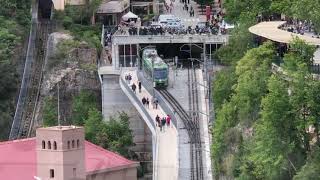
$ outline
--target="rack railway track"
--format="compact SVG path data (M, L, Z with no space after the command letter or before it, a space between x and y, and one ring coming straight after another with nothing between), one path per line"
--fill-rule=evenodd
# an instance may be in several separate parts
M53 26L50 20L38 20L37 33L35 45L35 51L36 55L31 69L31 75L29 81L26 99L26 103L24 106L20 126L17 138L25 138L29 137L33 129L36 106L38 101L42 79L43 68L45 59L46 51L46 46L49 34L53 31Z
M199 127L199 116L198 112L199 110L198 97L197 82L196 71L194 67L190 68L192 69L188 68L188 77L189 101L190 113L188 114L180 104L167 90L163 89L158 90L160 94L164 97L181 119L182 120L190 138L190 146L191 168L191 180L203 180L203 164L202 160L201 141Z

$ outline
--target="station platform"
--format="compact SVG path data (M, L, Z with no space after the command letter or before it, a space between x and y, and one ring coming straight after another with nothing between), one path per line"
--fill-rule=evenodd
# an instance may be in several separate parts
M158 180L174 180L178 179L178 174L179 164L178 157L179 159L178 150L178 133L176 128L172 122L170 127L165 126L162 132L156 125L155 117L158 115L160 118L168 116L167 115L159 103L157 110L152 107L152 96L146 89L142 84L141 92L139 92L138 85L138 80L137 71L134 69L127 69L121 71L120 80L119 79L121 88L128 97L131 102L136 108L148 126L153 135L153 148L154 174L153 179ZM149 98L150 103L149 107L143 105L141 101L143 97ZM132 76L132 80L129 82L125 80L125 76L130 74ZM133 83L137 86L135 94L132 90L131 86Z

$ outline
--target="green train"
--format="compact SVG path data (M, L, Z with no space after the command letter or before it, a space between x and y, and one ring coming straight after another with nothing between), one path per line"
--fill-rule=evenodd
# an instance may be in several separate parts
M146 73L148 76L152 78L152 72L153 70L154 78L154 86L157 88L164 88L168 86L168 65L158 56L157 51L155 48L147 48L143 50L142 57L143 69ZM153 65L153 69L152 66L152 61L154 61Z

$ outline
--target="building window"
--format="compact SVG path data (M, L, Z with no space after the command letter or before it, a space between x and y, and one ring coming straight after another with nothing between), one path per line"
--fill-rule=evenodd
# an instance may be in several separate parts
M51 149L51 143L52 142L48 141L48 149Z
M80 144L79 139L77 141L77 148L79 148Z
M75 146L75 142L76 141L72 140L72 148L76 147Z
M54 178L54 169L50 169L50 178Z
M42 141L42 149L45 149L45 143L46 145L45 141Z
M55 140L53 144L54 148L53 146L54 150L57 150L57 144Z
M76 168L73 168L73 177L76 177Z
M68 149L70 149L70 141L68 141L67 144Z

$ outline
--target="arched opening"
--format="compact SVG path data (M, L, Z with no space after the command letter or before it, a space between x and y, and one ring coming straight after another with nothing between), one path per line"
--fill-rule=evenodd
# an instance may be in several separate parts
M54 5L52 1L53 0L37 0L39 1L38 8L38 15L39 19L50 19L51 17L52 12Z
M72 148L76 147L75 146L75 142L76 141L72 140Z
M70 141L68 141L67 144L67 148L70 149Z
M42 149L45 149L46 145L45 146L46 142L44 141L42 141Z
M79 148L80 144L79 138L77 141L77 148Z
M55 140L53 144L53 149L56 150L57 150L57 144Z
M52 142L48 141L48 149L51 149L51 143Z

